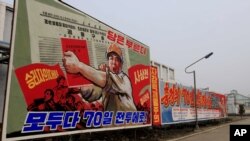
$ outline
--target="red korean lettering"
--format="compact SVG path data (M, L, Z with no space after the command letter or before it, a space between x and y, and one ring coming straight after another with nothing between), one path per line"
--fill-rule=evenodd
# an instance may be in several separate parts
M141 46L140 53L141 54L146 55L147 49L145 47Z
M126 44L128 48L132 48L133 46L133 42L127 39L126 42Z
M137 44L134 44L133 49L134 51L139 53L140 51L141 46Z
M116 41L117 36L116 33L113 32L109 30L108 33L107 38L112 41Z
M117 42L118 44L123 45L124 45L124 37L120 35L118 35Z

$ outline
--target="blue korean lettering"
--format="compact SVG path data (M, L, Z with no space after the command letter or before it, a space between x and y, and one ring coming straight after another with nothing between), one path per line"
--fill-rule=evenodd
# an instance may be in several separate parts
M94 127L100 127L101 126L103 113L100 111L99 111L95 112L95 114L93 124Z
M24 125L22 129L22 133L26 133L35 132L43 131L44 129L45 122L46 120L47 112L28 112L27 116L26 117L26 121L25 119Z
M132 119L132 123L138 123L139 119L139 112L133 112Z
M95 113L92 111L85 111L83 117L83 119L87 119L86 126L87 127L91 127L91 125L92 125Z
M113 116L113 112L109 111L105 111L104 114L103 122L103 126L111 125L112 123Z
M125 113L125 112L118 111L116 114L116 118L115 123L116 125L123 124L124 123Z
M63 115L64 117L64 112L50 112L48 116L48 118L46 124L46 125L50 126L50 130L56 130L59 125L62 125Z
M147 112L143 111L141 111L139 115L139 123L145 123L147 120Z
M132 120L132 116L133 112L126 112L125 119L125 123L130 123Z
M65 114L65 115L62 128L65 129L69 129L76 128L76 126L80 121L80 112L78 111L67 111Z

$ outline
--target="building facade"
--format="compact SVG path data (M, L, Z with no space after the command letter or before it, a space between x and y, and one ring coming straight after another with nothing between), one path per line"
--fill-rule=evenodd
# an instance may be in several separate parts
M6 87L7 71L8 67L9 55L9 49L11 35L11 31L13 14L13 7L10 5L6 3L2 2L0 2L0 77L1 75L0 80L0 123L2 123L2 115L3 111L4 99Z
M163 82L176 83L175 76L175 69L171 67L167 66L163 64L157 63L159 62L151 61L151 65L157 67L158 72L158 76L159 80L162 80Z
M0 41L6 42L9 43L10 41L11 34L11 30L13 14L13 7L10 5L6 3L0 2L0 20L1 18L0 23Z
M226 95L227 99L227 104L228 114L231 115L237 115L239 112L239 105L242 104L244 105L245 110L245 114L250 114L250 97L244 96L246 95L239 94L236 90L232 90L229 94Z

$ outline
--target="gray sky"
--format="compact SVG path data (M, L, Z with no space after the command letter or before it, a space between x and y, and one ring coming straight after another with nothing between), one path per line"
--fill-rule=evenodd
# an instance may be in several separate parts
M197 76L197 87L202 88L209 87L211 91L222 93L229 93L231 89L236 89L240 93L246 95L250 95L250 64L250 0L104 0L63 0L73 6L103 22L149 46L151 50L151 59L174 68L176 73L176 82L189 86L193 85L193 76L184 72L185 67L209 53L214 51L214 55L209 58L202 60L189 70L195 69Z

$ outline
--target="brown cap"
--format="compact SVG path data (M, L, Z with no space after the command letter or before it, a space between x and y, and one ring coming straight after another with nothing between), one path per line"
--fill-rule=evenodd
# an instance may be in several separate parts
M116 43L112 43L107 49L107 53L106 51L107 56L106 57L108 58L109 53L116 53L120 58L123 63L123 60L122 51Z

